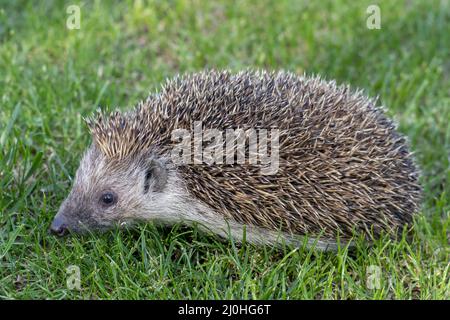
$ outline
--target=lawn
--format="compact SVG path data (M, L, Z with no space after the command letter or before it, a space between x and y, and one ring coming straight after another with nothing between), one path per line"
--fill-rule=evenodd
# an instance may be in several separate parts
M450 299L449 259L450 223L450 96L450 6L449 1L219 1L11 1L1 0L0 5L0 299L184 299ZM235 71L250 67L289 70L299 73L317 74L364 90L368 95L377 96L389 115L399 123L399 131L408 136L421 170L425 198L422 211L415 220L412 241L381 238L371 248L358 239L356 251L341 246L337 253L322 252L304 247L278 250L246 244L240 245L179 225L167 229L147 224L133 230L113 231L100 235L56 239L47 233L51 219L69 191L80 157L91 140L82 118L89 115L97 108L129 108L158 88L165 78L206 68L227 68ZM366 8L376 3L381 11L381 29L368 29ZM68 5L78 5L80 9L80 29L67 29ZM69 266L79 267L80 289L70 286L74 269Z

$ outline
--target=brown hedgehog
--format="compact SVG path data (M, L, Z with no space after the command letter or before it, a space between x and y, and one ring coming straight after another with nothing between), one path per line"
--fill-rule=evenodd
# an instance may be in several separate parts
M316 77L299 76L288 72L269 73L248 71L235 74L228 72L207 71L169 80L159 93L152 95L130 112L105 115L100 112L95 118L86 120L94 140L81 161L71 192L61 206L51 226L51 231L59 235L72 231L104 230L116 225L129 225L141 221L152 221L170 224L181 222L198 225L219 235L242 241L244 234L248 242L268 244L290 243L299 244L305 235L321 249L333 248L337 239L348 241L356 234L364 234L368 240L385 232L395 237L412 219L419 209L421 196L417 169L404 137L397 133L394 125L374 102L359 92L352 92L348 86L339 86Z

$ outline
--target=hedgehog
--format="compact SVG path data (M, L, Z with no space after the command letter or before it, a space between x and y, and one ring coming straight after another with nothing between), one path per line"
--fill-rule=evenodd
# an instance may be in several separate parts
M138 223L149 222L165 225L181 224L198 228L225 238L262 245L299 244L306 243L324 250L333 250L340 241L351 244L356 234L370 242L384 234L396 239L412 223L414 215L419 211L422 195L418 170L406 138L397 131L395 123L386 116L382 106L359 90L314 76L300 75L285 71L261 71L249 70L238 72L207 70L201 72L176 76L129 111L99 112L85 119L92 138L92 143L82 158L70 192L61 205L49 229L56 235L107 230L119 226L133 226Z

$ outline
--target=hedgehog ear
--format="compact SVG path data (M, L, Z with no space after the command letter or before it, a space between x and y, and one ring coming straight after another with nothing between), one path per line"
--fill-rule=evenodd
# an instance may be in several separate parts
M154 158L150 158L146 165L145 171L144 190L144 194L148 193L151 185L153 191L159 192L163 190L167 182L167 169L165 163L161 160Z

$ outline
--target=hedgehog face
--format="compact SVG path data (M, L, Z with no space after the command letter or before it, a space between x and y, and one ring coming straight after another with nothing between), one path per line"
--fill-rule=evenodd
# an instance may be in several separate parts
M141 220L149 220L149 206L153 202L157 208L159 195L163 189L167 179L166 170L161 161L147 154L125 160L116 161L107 157L93 145L84 156L77 171L72 190L61 206L53 221L50 229L54 234L63 235L69 231L77 233L92 231L105 230L117 225L121 226Z

